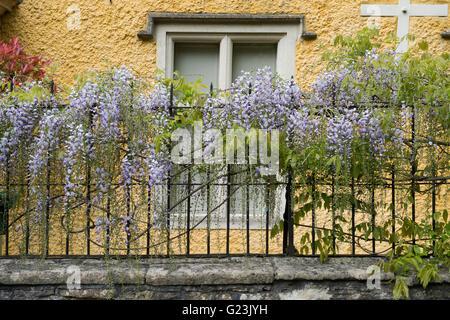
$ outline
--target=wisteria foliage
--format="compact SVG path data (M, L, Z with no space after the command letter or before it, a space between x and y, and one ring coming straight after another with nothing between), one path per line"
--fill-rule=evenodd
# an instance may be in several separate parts
M19 90L26 92L38 87L41 94L21 97L17 94L6 94L1 98L0 119L0 165L3 172L25 171L33 200L34 223L40 221L50 200L44 186L49 178L63 181L63 196L52 202L59 201L63 204L65 223L76 212L75 208L83 204L105 208L105 202L115 198L125 202L130 201L129 189L134 185L146 185L150 190L156 185L164 182L170 171L169 149L159 147L155 142L179 125L170 116L172 110L184 103L182 98L171 97L167 82L158 81L149 92L130 68L123 67L99 73L83 83L77 85L67 97L52 96L41 82ZM236 127L280 130L282 149L297 157L296 170L306 170L298 163L308 164L307 159L317 154L316 159L325 162L331 158L338 159L350 168L355 156L379 163L389 161L389 155L401 153L404 136L403 128L407 114L406 107L402 112L374 109L371 103L388 99L387 103L394 106L401 105L398 82L403 68L398 58L388 53L383 55L383 64L375 51L368 51L362 63L358 68L348 65L322 73L309 91L302 90L293 79L282 79L267 68L251 73L243 73L234 81L230 90L209 94L206 100L193 108L205 127L223 130ZM130 237L132 233L136 210L126 210L98 218L92 225L96 226L98 234L114 225ZM87 188L92 188L93 198L86 199ZM47 173L51 166L53 174L49 177ZM104 240L97 238L99 244Z

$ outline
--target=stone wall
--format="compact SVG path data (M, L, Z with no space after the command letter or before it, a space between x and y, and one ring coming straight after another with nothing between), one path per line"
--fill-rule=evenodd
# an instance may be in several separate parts
M156 70L156 41L141 41L137 35L147 24L148 12L259 14L305 14L306 30L317 33L317 39L312 41L298 40L296 50L296 79L304 90L325 67L320 62L322 53L320 46L329 47L338 34L353 35L369 23L379 23L383 37L397 30L397 17L385 17L374 19L361 16L361 4L399 3L398 1L374 0L291 0L186 0L182 1L164 0L129 0L125 1L89 0L27 0L2 17L0 28L0 38L6 40L12 37L19 37L28 54L36 55L41 54L56 67L55 80L58 86L63 85L72 86L75 75L89 69L105 69L108 61L114 65L132 65L142 76L153 76ZM450 24L450 16L444 17L412 17L410 29L418 41L427 40L430 44L430 52L437 54L450 51L450 42L440 35ZM65 254L65 231L60 226L62 210L52 210L50 221L52 226L49 237L51 255ZM18 219L9 230L9 254L19 254L23 252L25 234L16 232L25 221ZM190 252L196 254L205 254L208 232L198 228L191 233ZM246 252L245 226L240 230L230 230L230 252L240 254ZM211 253L225 254L225 230L216 228L213 220L213 230L210 234ZM251 230L251 253L265 253L265 230ZM72 234L70 254L87 254L84 233ZM416 202L417 220L422 219L431 209L430 197L417 195ZM442 188L438 196L437 211L447 208L450 197L449 188ZM321 227L330 227L330 213L318 210L316 224ZM270 240L270 254L282 253L282 237L278 236ZM42 239L32 234L30 241L30 254L39 254ZM181 240L170 249L177 254L183 254L187 244ZM418 4L447 4L449 0L414 0ZM307 229L299 227L295 229L296 244ZM10 218L15 219L23 213L21 207L10 211ZM351 254L351 246L341 245L339 254ZM383 219L390 216L390 212L385 211L376 223L383 223ZM104 249L93 247L91 254L102 254ZM0 255L4 253L1 243L5 243L4 235L0 237ZM92 209L91 218L96 219L96 212L102 212ZM146 244L144 238L137 246L145 248ZM356 216L357 222L364 218ZM148 206L145 201L145 215ZM158 254L165 251L151 253Z
M317 258L255 257L233 257L200 259L188 258L124 260L86 259L0 259L0 300L22 299L175 299L258 300L262 299L303 300L318 299L322 300L339 299L392 299L392 283L389 283L389 275L381 274L379 287L367 269L382 260L373 258L332 258L324 264L320 264ZM424 290L413 277L407 280L412 284L410 295L412 299L450 299L450 273L442 271L440 277L441 283L432 283Z

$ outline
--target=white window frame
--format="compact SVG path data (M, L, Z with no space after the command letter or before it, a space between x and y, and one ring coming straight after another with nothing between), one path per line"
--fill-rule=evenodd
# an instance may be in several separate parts
M157 68L164 71L166 77L172 77L174 70L174 47L176 42L187 42L220 43L218 89L226 89L230 87L232 82L232 73L233 43L272 43L277 44L276 72L282 77L287 79L295 75L296 68L295 63L295 53L297 42L302 34L303 25L299 24L281 24L273 23L251 24L239 23L227 24L205 23L198 24L178 22L178 23L159 22L155 27L155 38L157 45Z

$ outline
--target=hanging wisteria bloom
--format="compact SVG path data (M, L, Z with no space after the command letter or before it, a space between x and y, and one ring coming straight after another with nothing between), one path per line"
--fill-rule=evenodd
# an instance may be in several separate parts
M61 160L56 157L59 146L62 141L66 122L66 114L55 108L49 110L45 110L38 124L39 129L39 133L34 139L32 143L30 158L28 168L30 176L30 180L32 187L31 192L37 199L35 210L35 214L33 222L37 223L42 215L44 209L44 205L48 207L51 205L51 201L50 196L44 186L44 180L46 185L50 184L49 177L49 172L53 166Z
M303 98L302 93L298 85L292 80L283 80L279 76L272 72L270 68L266 68L260 69L254 74L247 72L242 73L233 83L229 92L224 95L209 98L204 105L204 119L206 128L213 128L217 129L230 128L237 125L246 129L254 128L270 130L278 129L285 125L289 121L289 117L303 104Z

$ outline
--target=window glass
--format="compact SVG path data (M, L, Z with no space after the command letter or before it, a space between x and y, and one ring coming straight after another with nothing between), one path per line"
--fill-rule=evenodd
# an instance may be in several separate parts
M269 66L273 72L276 72L276 68L277 44L247 44L235 43L233 46L233 55L232 76L233 82L241 73L241 71L254 71L257 69Z

